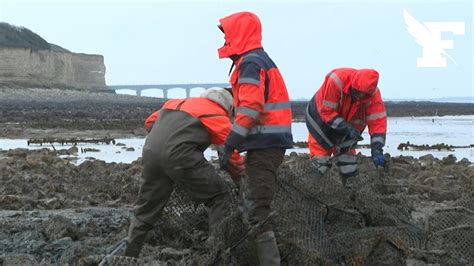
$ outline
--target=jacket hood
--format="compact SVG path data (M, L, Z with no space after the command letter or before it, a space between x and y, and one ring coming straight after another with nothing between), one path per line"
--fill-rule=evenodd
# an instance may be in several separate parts
M379 74L376 70L370 69L361 69L356 71L352 78L352 80L351 85L354 90L361 92L365 94L372 95L376 90L379 78Z
M241 55L248 51L258 48L262 48L261 42L262 38L262 27L259 18L254 14L250 12L239 12L220 19L219 21L225 35L225 42L224 46L218 49L219 58L225 58L234 55Z

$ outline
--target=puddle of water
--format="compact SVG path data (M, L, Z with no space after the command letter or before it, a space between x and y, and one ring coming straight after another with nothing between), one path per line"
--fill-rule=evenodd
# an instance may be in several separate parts
M463 146L467 146L474 143L474 116L448 116L444 117L420 117L388 118L388 131L386 143L384 150L394 156L400 155L418 157L431 153L438 158L442 158L451 154L455 155L458 159L467 158L473 163L474 158L474 148L468 148L456 149L453 151L401 151L397 150L398 145L409 141L413 144L432 144L445 143L449 145ZM143 145L146 138L128 138L126 139L116 139L116 143L122 143L126 145L124 146L101 144L78 144L79 153L76 164L80 164L90 157L108 162L115 162L130 163L141 156ZM42 145L33 145L27 146L27 139L0 139L0 149L6 150L10 149L19 148L37 149L44 148L53 149L50 144ZM292 124L292 128L294 141L307 141L308 132L305 123L298 122ZM217 151L208 149L204 152L206 159L217 158ZM309 153L308 149L305 148L287 149L287 154L292 152L303 153ZM360 144L370 144L370 137L366 129L363 135L364 139ZM81 149L90 148L99 149L99 152L89 152L81 153ZM53 144L56 149L68 149L72 145L65 145ZM370 149L358 149L362 154L370 156ZM125 148L134 148L134 151L126 151Z

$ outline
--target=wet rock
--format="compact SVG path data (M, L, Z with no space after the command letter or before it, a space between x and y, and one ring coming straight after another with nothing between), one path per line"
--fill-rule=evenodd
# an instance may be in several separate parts
M43 222L42 227L42 231L45 236L50 240L58 240L62 238L68 237L76 241L79 237L79 231L76 225L66 218L62 216L53 216L50 220Z
M471 165L471 162L468 160L470 159L464 158L462 159L457 163L461 165L467 166Z
M62 254L59 260L59 265L79 265L77 264L80 259L81 258L94 253L94 249L93 248L86 245L82 245L79 243L75 243L71 245L71 243L64 243L66 244L62 247L67 247L65 250ZM97 265L98 263L97 261L96 264L91 264L93 265Z
M57 198L49 198L51 199L46 199L39 201L43 204L40 204L46 208L44 209L50 209L48 210L55 209L59 209L61 206L61 201Z
M58 150L56 151L58 155L70 155L78 153L78 149L76 145L73 145L72 147L68 149L64 149Z
M162 248L160 255L160 259L164 261L173 260L179 261L180 260L189 255L190 255L191 251L189 249L177 250L173 248L164 248L163 250Z
M421 157L420 155L419 160L430 160L430 161L434 160L435 157L431 154L427 154L422 156Z
M14 157L26 157L29 153L30 152L26 149L15 149L7 151L7 156Z
M44 258L40 261L39 266L48 266L53 264L52 258L50 257L52 257L51 253L47 252L43 254Z
M82 153L93 152L100 152L100 149L92 148L84 148L82 149L81 147L81 151Z
M407 164L409 165L413 163L414 162L414 158L411 156L398 156L400 157L396 157L392 159L393 163L398 164Z
M55 153L51 152L46 152L41 154L37 157L40 161L41 161L47 164L52 164L57 158Z
M124 150L126 151L130 151L128 152L134 151L136 150L132 147L128 147Z
M468 188L474 188L474 167L470 166L464 173L461 173L461 177L462 183L463 184Z
M456 191L436 190L432 190L430 194L430 200L437 202L450 201L456 200L460 198L460 196L458 192Z
M66 160L70 162L75 162L79 159L78 158L77 156L67 156L69 157L65 157L64 160Z
M19 255L10 255L0 256L0 261L2 266L15 266L19 265L26 266L34 266L38 265L38 264L33 255L21 254L17 254Z
M126 144L122 143L118 143L114 145L118 146L126 146Z
M409 177L409 176L412 172L409 168L401 166L395 165L393 166L392 166L390 170L393 174L393 176L400 179L404 179Z
M136 258L130 257L120 256L114 255L116 256L108 256L107 259L107 264L105 265L125 265L129 266L154 265L158 266L163 264L157 262L151 263L147 263L145 264L143 260ZM94 266L98 265L101 261L103 257L104 256L93 255L95 256L89 256L81 258L78 262L78 266ZM168 265L175 265L173 264L165 264ZM182 264L185 265L192 265L190 264Z
M78 149L76 145L73 146L67 150L71 153L78 153Z
M21 196L13 195L0 195L0 203L1 209L8 210L13 210L28 209L30 208L29 199L25 197Z
M440 182L439 177L435 177L431 176L433 177L429 177L423 180L423 184L426 185L428 185L432 187L439 187Z
M442 163L444 165L451 165L455 164L457 159L454 155L451 154L447 156L448 157L443 158Z
M142 128L138 128L133 130L133 134L137 136L146 136L148 133L145 129L141 127Z
M38 168L42 166L43 162L39 161L41 160L31 159L27 159L27 161L23 164L22 169L22 170L26 170L31 169Z
M72 237L65 237L60 239L59 239L53 242L52 245L54 245L58 247L63 247L68 246L74 241L70 238Z
M435 157L431 154L426 154L428 155L421 156L419 159L422 166L429 166L433 164L435 159Z

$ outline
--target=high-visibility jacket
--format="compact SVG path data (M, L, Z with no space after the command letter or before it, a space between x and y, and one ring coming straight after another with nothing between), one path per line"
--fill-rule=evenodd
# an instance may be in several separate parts
M314 155L318 153L315 145L319 144L324 148L328 150L344 141L345 134L335 130L339 124L345 120L361 133L368 125L372 147L384 147L385 141L387 124L386 113L380 91L377 86L378 80L378 73L374 70L366 69L338 68L330 72L325 78L324 82L308 104L306 115L306 122L310 135L308 142L311 154ZM359 97L355 98L351 96L351 88L359 93L363 93L363 97Z
M153 112L149 117L148 116L144 123L144 126L147 131L150 132L153 126L153 125L158 117L160 113L160 110Z
M219 58L232 57L236 67L231 76L230 81L234 98L234 104L236 112L233 127L225 142L229 146L242 151L267 148L291 148L293 144L291 129L292 116L289 98L285 83L276 65L262 48L261 41L261 25L257 16L249 12L240 12L221 19L220 24L224 32L226 43L219 51Z
M231 129L232 125L226 110L217 103L206 98L192 97L185 99L173 99L169 100L163 105L161 110L153 113L145 120L145 128L149 131L152 129L153 125L158 118L162 110L178 110L186 113L196 118L198 118L208 133L210 138L210 143L216 145L218 149L223 149L224 142ZM243 159L238 152L234 152L231 156L230 163L234 166L239 167L243 166Z

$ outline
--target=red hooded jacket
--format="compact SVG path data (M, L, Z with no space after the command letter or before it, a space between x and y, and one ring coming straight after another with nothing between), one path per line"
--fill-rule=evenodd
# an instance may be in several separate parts
M236 111L235 119L230 133L225 142L229 146L242 151L254 149L273 148L277 147L286 148L292 147L293 143L291 131L291 108L288 93L283 79L275 64L263 49L261 43L262 37L261 33L262 29L260 21L255 14L248 12L239 12L220 19L220 25L225 35L225 45L218 50L220 58L232 58L236 67L230 78Z
M340 143L345 136L335 130L340 122L344 121L350 124L361 134L368 125L371 138L371 145L380 147L384 145L387 125L386 113L383 101L379 90L377 87L379 76L377 71L370 69L337 68L330 72L325 78L324 82L311 100L308 105L306 116L306 123L310 133L309 140L310 153L314 155L316 151L315 145L319 145L326 149L329 149ZM351 97L351 88L357 93L361 94L358 98Z

